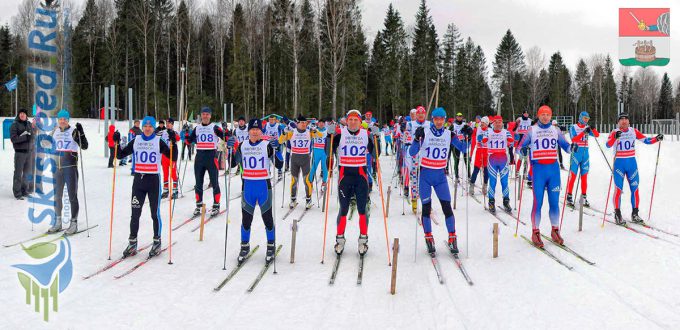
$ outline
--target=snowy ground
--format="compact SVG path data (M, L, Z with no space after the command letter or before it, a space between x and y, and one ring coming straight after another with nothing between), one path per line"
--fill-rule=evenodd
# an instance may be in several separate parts
M523 239L513 237L512 217L500 214L512 227L500 226L500 258L492 259L492 224L497 221L478 203L459 194L455 212L463 261L475 284L467 285L441 242L447 236L439 203L433 205L441 226L433 227L446 284L439 284L424 247L421 228L415 233L415 220L410 210L402 215L402 199L393 185L388 221L390 245L396 236L401 242L396 296L388 293L391 268L387 266L386 244L378 191L374 188L372 214L369 230L369 247L362 286L356 285L357 266L356 243L359 228L356 220L347 224L348 245L334 286L327 285L334 256L332 249L337 208L335 187L331 197L326 262L320 265L324 216L318 207L309 211L299 226L295 264L289 264L291 235L290 222L302 212L302 205L282 223L281 184L276 185L276 211L278 243L283 244L275 275L268 274L252 294L245 291L262 266L266 241L260 215L254 219L252 245L260 244L260 250L238 275L217 294L212 290L228 273L222 270L225 216L206 224L204 241L199 243L196 220L174 232L173 265L167 265L167 252L121 280L113 279L146 256L146 251L87 281L81 278L107 264L112 175L103 154L103 131L98 135L97 120L80 120L90 141L90 149L84 152L87 198L90 225L99 224L88 237L83 233L71 238L74 272L72 282L59 297L59 312L50 314L49 324L25 302L25 290L20 286L14 264L32 262L19 246L0 249L0 287L3 315L0 328L196 328L200 326L228 328L404 328L413 329L502 328L674 328L680 324L680 258L680 238L642 229L665 240L655 239L609 224L600 229L601 217L585 216L582 233L577 231L578 214L567 209L562 233L568 245L596 263L592 267L550 244L547 248L575 269L570 271L527 244ZM0 153L0 170L5 174L0 181L0 243L10 244L48 230L46 222L35 226L33 233L27 217L28 201L16 201L11 196L12 144ZM676 164L680 142L663 142L651 225L680 234L676 189L680 172ZM118 168L113 229L113 257L119 257L126 244L129 231L131 175L129 166ZM588 196L593 206L603 210L610 175L601 153L591 140L591 167ZM648 213L657 147L639 144L637 149L641 180L641 214L645 219ZM240 237L240 198L231 202L227 269L234 265ZM191 192L178 200L174 218L175 225L190 216L195 201ZM151 221L145 204L139 237L141 246L151 241ZM385 192L394 172L394 157L381 157ZM522 220L529 222L531 190L524 190ZM161 214L164 220L163 243L168 243L168 202L162 202ZM194 187L193 164L189 164L183 191ZM624 215L630 216L630 195L626 187L622 202ZM82 191L80 186L80 226L86 222ZM232 197L240 193L240 179L231 180ZM542 230L549 234L546 205ZM530 227L519 225L520 234L530 236ZM126 122L117 126L124 132L128 127ZM414 239L418 244L414 263ZM207 190L206 201L211 199L212 191ZM565 184L567 172L561 171Z

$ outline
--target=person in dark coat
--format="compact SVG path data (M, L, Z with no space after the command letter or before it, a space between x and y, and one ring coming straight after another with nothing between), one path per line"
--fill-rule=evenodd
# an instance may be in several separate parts
M31 171L31 145L33 142L33 130L32 125L28 120L28 110L21 108L15 120L10 127L10 138L15 152L14 159L13 192L14 197L18 200L23 200L29 193L29 184L30 178L28 178Z

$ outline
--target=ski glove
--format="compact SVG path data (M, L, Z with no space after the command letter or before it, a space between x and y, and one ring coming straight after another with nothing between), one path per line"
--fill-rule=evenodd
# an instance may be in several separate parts
M572 143L571 146L571 151L572 153L577 151L578 149L578 145L576 143Z
M270 142L269 142L272 147L272 148L277 149L280 145L277 139L271 139Z
M585 128L585 130L586 134L590 134L592 132L592 128L589 126Z
M424 127L421 127L417 128L415 133L414 140L422 143L422 142L424 139Z
M656 140L658 141L662 141L664 137L664 136L663 134L659 134L656 136Z
M176 134L174 130L168 130L168 137L171 144L175 145L176 139Z
M120 144L120 142L121 138L120 133L119 131L115 131L113 134L113 141L118 144Z
M461 133L467 138L465 139L470 139L473 133L473 131L472 127L468 126L469 125L464 125L461 129Z
M617 131L615 134L615 138L618 139L621 137L622 133L621 131Z
M230 137L229 137L226 143L228 148L233 148L236 142L236 139L232 136Z
M79 135L84 135L84 133L82 125L80 123L76 123L76 130L81 134Z

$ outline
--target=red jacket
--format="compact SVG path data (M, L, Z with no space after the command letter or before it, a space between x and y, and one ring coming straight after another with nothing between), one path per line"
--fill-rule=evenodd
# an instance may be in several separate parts
M114 143L113 137L115 130L115 126L110 124L109 129L107 136L108 147L114 147L115 145L115 141Z

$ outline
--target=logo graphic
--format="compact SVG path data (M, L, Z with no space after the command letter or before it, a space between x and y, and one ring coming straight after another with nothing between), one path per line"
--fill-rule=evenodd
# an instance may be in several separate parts
M71 281L73 273L73 268L71 258L71 248L70 241L64 237L60 237L57 245L51 241L36 243L27 248L22 245L22 249L33 259L42 262L35 264L16 264L11 266L18 269L18 278L21 285L25 290L25 301L27 305L35 304L35 312L39 314L42 310L44 321L49 321L49 311L58 312L58 295L67 288Z
M670 61L670 8L619 8L619 62L625 66L639 66L643 67L654 66L666 66Z
M139 202L136 196L133 196L132 203L132 205L139 205Z

